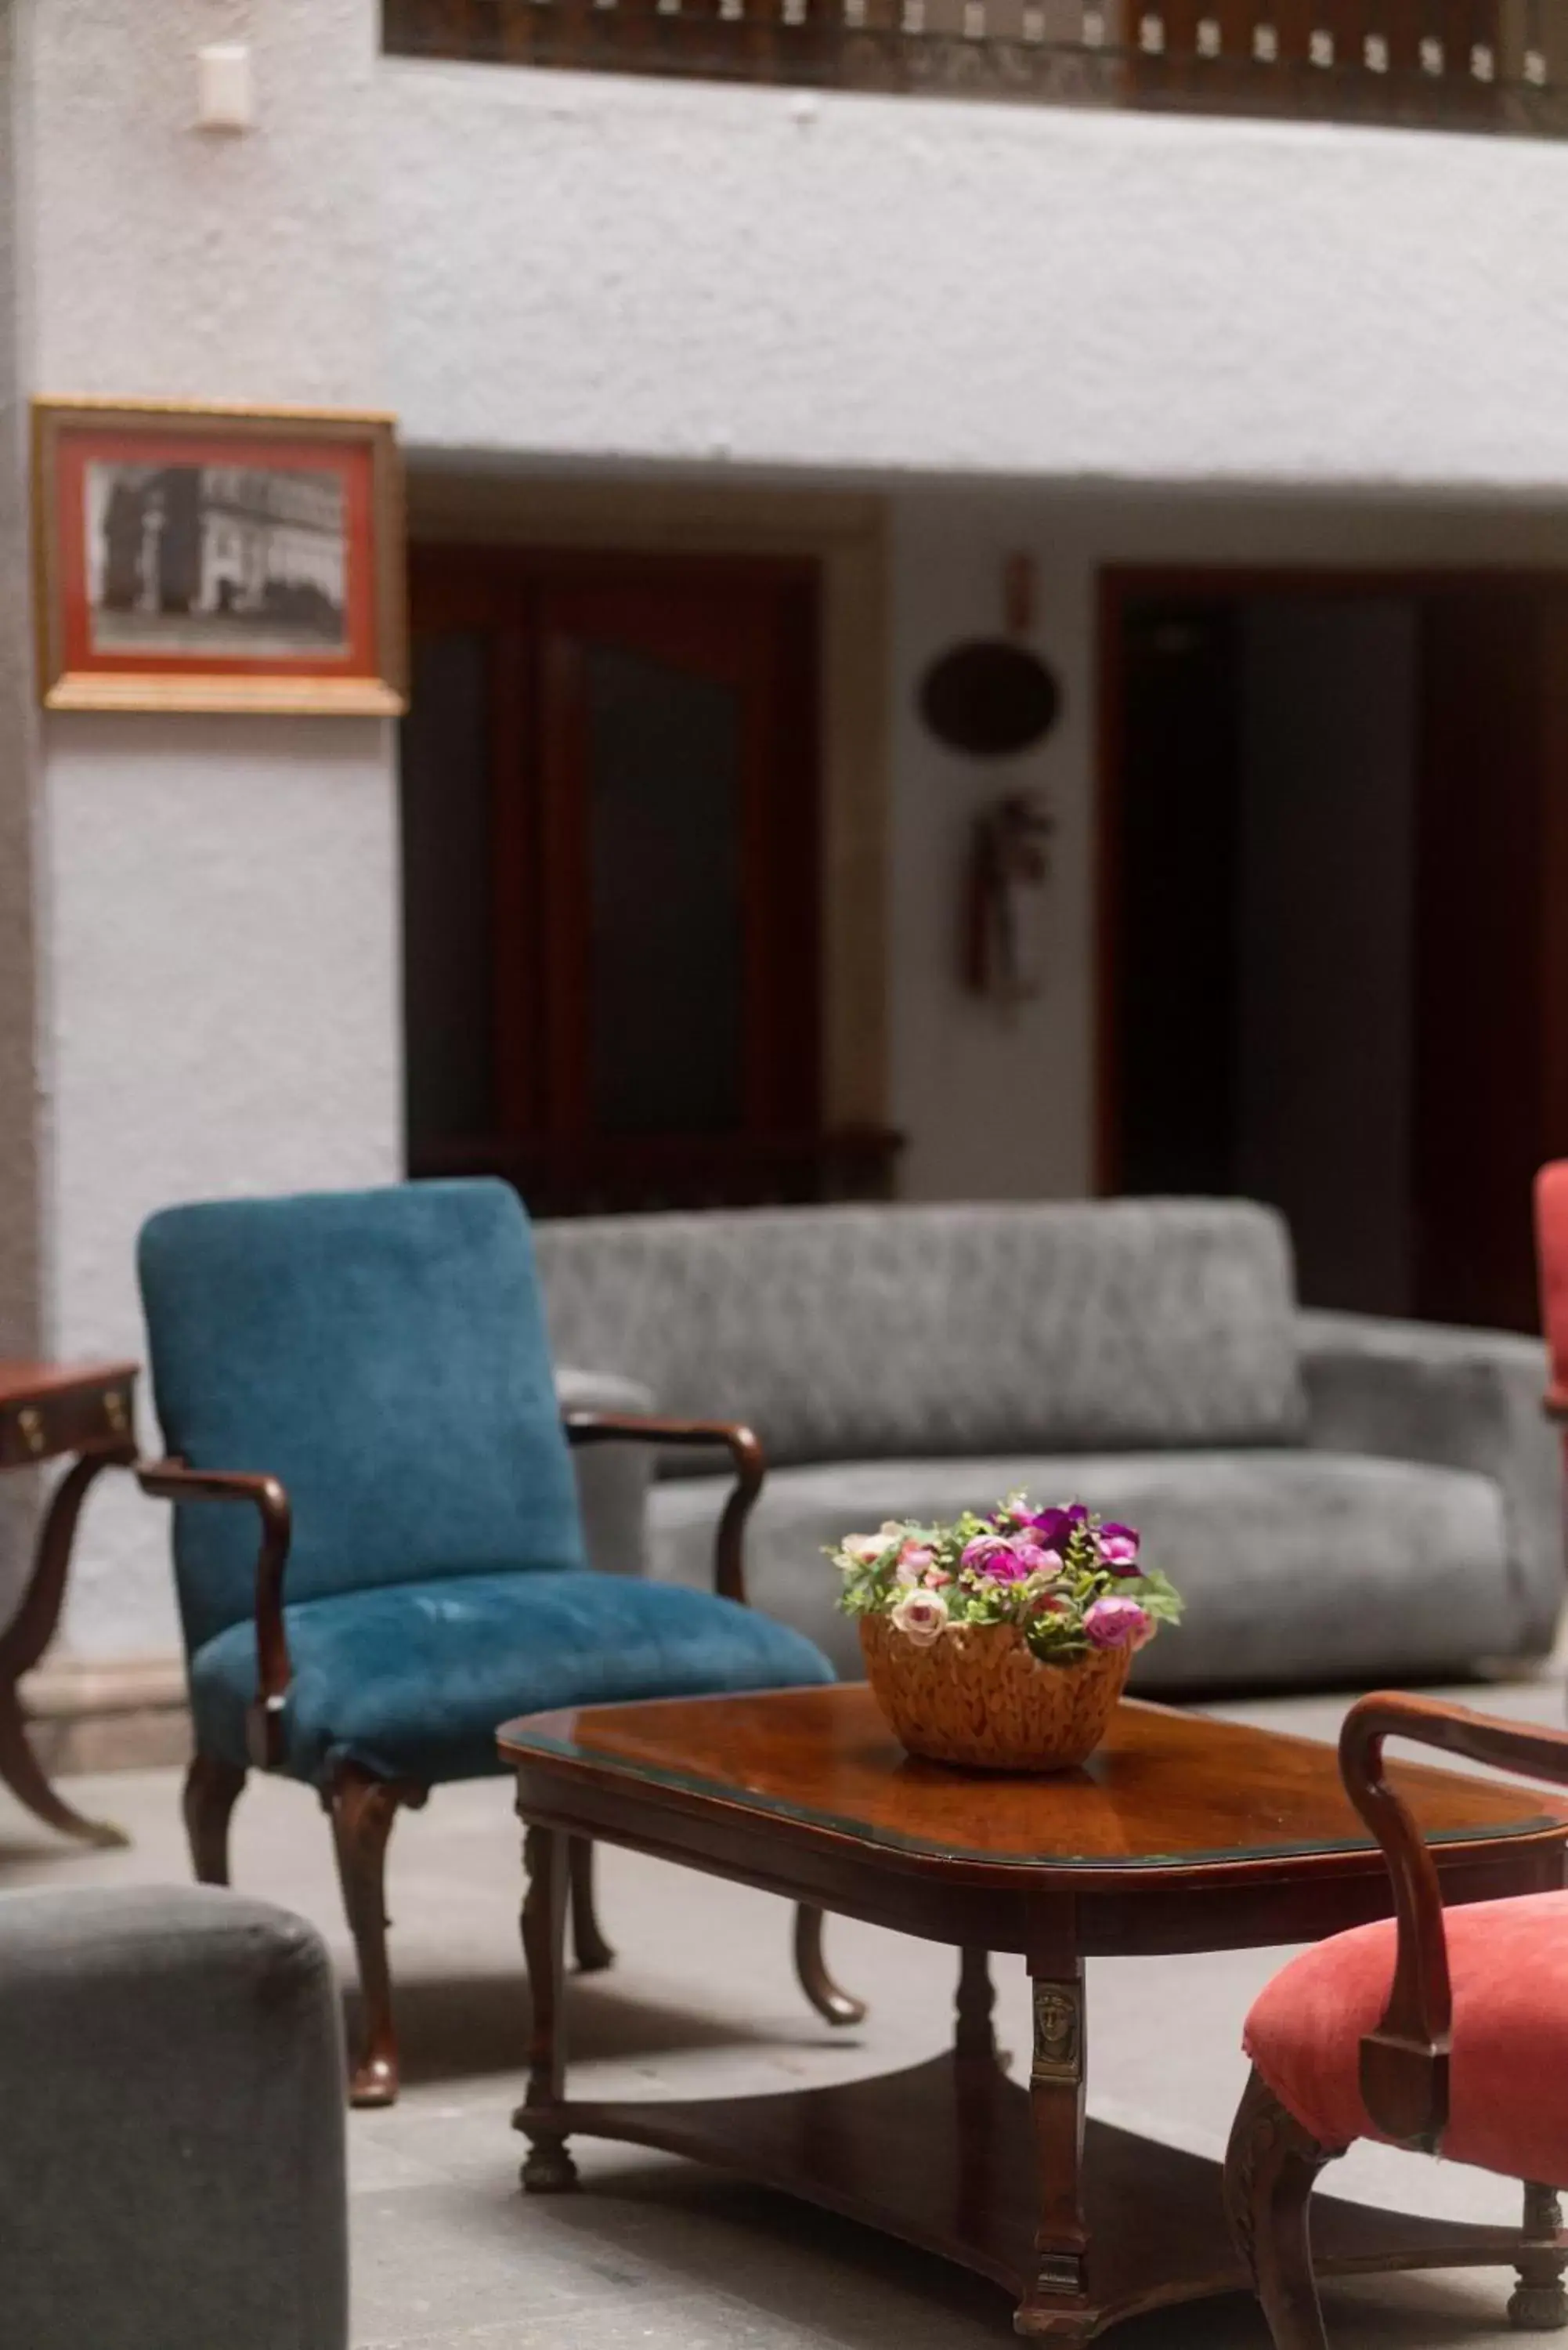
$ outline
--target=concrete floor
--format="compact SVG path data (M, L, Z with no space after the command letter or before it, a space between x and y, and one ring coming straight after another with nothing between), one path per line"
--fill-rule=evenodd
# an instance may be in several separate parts
M1013 2338L1004 2296L961 2272L787 2199L637 2148L578 2143L585 2193L524 2202L508 2116L520 2093L524 2001L514 1926L521 1872L507 1785L491 1782L442 1791L397 1829L389 1876L408 2086L397 2109L350 2117L356 2350L994 2350ZM601 1855L601 1920L622 1954L616 1970L572 1988L573 2087L586 2095L699 2095L782 2088L890 2068L937 2050L947 2034L954 1975L951 1955L842 1920L830 1926L830 1958L842 1981L872 1999L870 2020L852 2035L829 2034L797 1995L790 1968L788 1912L771 1898L618 1852ZM1091 1968L1091 2111L1193 2150L1220 2155L1245 2072L1237 2040L1247 2004L1282 1955L1263 1951L1193 1959L1100 1961ZM71 1781L73 1798L130 1829L130 1851L97 1856L60 1848L0 1797L0 1885L183 1878L175 1773L158 1771ZM1361 2282L1326 2296L1335 2350L1490 2350L1507 2342L1505 2276L1483 2272ZM308 1793L286 1783L257 1783L236 1815L235 1880L313 1918L351 1973L322 1815ZM1381 2150L1359 2149L1333 2176L1334 2192L1479 2220L1511 2217L1518 2199L1504 2181ZM1251 2304L1236 2300L1149 2316L1114 2334L1117 2350L1265 2350L1266 2336ZM1220 1709L1326 1734L1344 1701L1320 1698ZM1542 1681L1486 1693L1493 1710L1561 1722L1563 1689ZM1021 1967L998 1961L1002 2044L1027 2047L1027 2009Z

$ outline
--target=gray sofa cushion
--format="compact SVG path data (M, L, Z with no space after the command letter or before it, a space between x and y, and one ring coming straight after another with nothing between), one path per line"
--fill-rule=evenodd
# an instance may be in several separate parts
M296 1917L223 1889L183 1887L20 1890L0 1896L0 2340L24 2350L341 2350L348 2337L342 2048L337 1996L328 1956L315 1930Z
M759 1430L774 1463L1009 1451L1290 1442L1303 1426L1288 1240L1277 1217L1248 1202L1132 1201L917 1207L821 1208L587 1219L539 1226L535 1243L557 1360L608 1367L648 1384L668 1413L745 1419Z
M1143 1529L1147 1556L1168 1573L1189 1603L1185 1624L1161 1635L1137 1660L1134 1687L1147 1692L1275 1681L1366 1683L1378 1678L1461 1672L1480 1659L1505 1657L1529 1644L1528 1617L1508 1565L1501 1496L1493 1480L1470 1472L1322 1451L1258 1450L853 1463L774 1471L757 1507L748 1544L748 1586L752 1601L810 1635L847 1677L862 1677L857 1627L834 1609L837 1577L820 1549L848 1532L873 1529L888 1515L947 1518L1022 1485L1042 1503L1078 1497ZM655 1575L700 1583L707 1574L711 1525L725 1490L722 1480L661 1485L653 1495L650 1543Z
M655 1461L652 1448L632 1440L573 1446L571 1455L582 1517L585 1546L589 1563L597 1571L634 1575L645 1571L646 1499ZM646 1416L656 1410L654 1397L644 1386L612 1375L557 1366L555 1383L562 1410L585 1409Z
M1479 1472L1494 1480L1500 1489L1513 1570L1526 1624L1525 1653L1546 1653L1552 1644L1564 1597L1563 1473L1561 1435L1541 1410L1550 1370L1544 1343L1517 1334L1459 1328L1339 1313L1306 1312L1298 1316L1303 1378L1308 1403L1307 1444L1328 1451L1369 1452Z

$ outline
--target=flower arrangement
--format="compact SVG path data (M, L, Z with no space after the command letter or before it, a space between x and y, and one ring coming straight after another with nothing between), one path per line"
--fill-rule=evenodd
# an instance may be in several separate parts
M875 1534L850 1535L827 1554L844 1576L839 1606L855 1617L886 1616L910 1642L927 1648L953 1629L1005 1625L1015 1627L1034 1659L1064 1666L1106 1650L1136 1651L1150 1639L1160 1623L1179 1620L1182 1602L1163 1574L1141 1562L1139 1534L1131 1525L1104 1520L1081 1503L1036 1511L1022 1492L1013 1492L985 1518L968 1511L949 1525L889 1520Z

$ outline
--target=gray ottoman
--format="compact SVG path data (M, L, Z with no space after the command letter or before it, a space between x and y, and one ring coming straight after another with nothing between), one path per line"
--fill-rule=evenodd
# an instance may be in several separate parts
M327 1954L312 1928L287 1913L219 1888L134 1888L0 1894L0 2339L33 2350L343 2350L348 2339L343 2070L338 2001Z

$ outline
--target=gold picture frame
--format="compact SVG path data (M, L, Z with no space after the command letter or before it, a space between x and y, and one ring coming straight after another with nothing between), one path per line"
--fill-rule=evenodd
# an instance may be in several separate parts
M241 403L37 398L32 403L36 619L40 700L47 709L397 716L406 708L408 670L402 475L394 418L385 412Z

